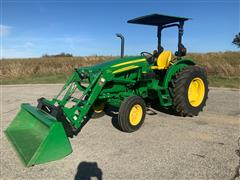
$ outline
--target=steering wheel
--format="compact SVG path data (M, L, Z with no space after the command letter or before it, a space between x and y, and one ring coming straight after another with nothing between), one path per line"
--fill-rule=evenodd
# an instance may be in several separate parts
M145 57L149 58L153 56L154 55L148 52L141 52L140 54L141 56L145 56Z

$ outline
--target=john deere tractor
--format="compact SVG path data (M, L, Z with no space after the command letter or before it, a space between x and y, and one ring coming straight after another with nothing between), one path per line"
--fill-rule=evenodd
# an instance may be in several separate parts
M21 109L9 126L5 131L6 136L12 144L21 159L26 166L30 166L63 158L72 152L72 149L68 138L77 135L82 127L91 117L93 113L98 113L105 111L106 107L113 107L119 111L117 123L123 132L133 132L139 129L142 125L144 121L147 107L151 105L158 105L163 108L170 109L180 116L196 116L202 111L207 99L208 93L208 85L206 73L202 68L196 65L194 61L188 58L183 58L186 54L186 49L182 43L183 29L184 23L189 18L178 17L156 14L146 15L128 21L128 23L156 26L157 28L158 47L153 53L145 52L141 52L140 56L132 57L124 57L124 38L120 34L116 35L122 38L121 58L109 61L89 67L80 67L75 70L60 92L51 100L43 98L39 98L37 108L27 103L21 104ZM161 31L171 27L178 27L178 49L173 57L171 51L164 50L161 44Z

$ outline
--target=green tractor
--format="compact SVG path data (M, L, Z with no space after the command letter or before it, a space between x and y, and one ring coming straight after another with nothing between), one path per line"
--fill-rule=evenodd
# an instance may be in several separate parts
M206 73L202 68L198 66L189 58L183 58L186 54L186 49L182 43L183 29L184 23L189 18L178 17L156 14L139 17L128 21L130 23L157 26L158 49L152 53L146 52L142 52L140 56L134 57L123 57L124 49L124 37L120 34L116 35L122 39L121 58L106 62L90 67L81 67L75 70L58 95L50 100L43 98L39 98L37 107L34 107L29 104L25 103L21 105L21 109L10 125L5 131L7 137L14 147L26 167L47 162L63 158L72 152L71 145L68 138L77 135L86 122L90 119L93 113L100 113L108 107L113 107L119 111L117 123L123 132L133 132L139 129L142 125L144 121L147 107L151 105L158 105L163 108L170 109L180 116L197 116L206 104L208 93L208 85ZM172 58L172 51L165 51L161 45L161 33L164 28L178 27L178 49L175 53L175 58Z

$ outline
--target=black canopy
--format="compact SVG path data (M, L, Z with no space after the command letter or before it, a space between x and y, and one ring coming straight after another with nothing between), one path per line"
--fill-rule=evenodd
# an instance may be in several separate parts
M128 23L141 24L145 25L149 25L160 26L169 24L177 22L183 22L191 18L179 17L172 16L157 14L151 14L149 15L138 17L128 21Z

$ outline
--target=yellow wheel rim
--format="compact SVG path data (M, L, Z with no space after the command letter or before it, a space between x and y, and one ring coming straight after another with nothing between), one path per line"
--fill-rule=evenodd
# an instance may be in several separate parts
M138 125L142 118L143 112L143 111L142 107L138 104L137 104L133 106L130 112L129 116L130 124L134 126Z
M193 107L197 107L198 106L202 103L205 93L205 87L204 83L202 79L197 77L198 78L194 78L191 82L188 89L188 98L189 102Z

